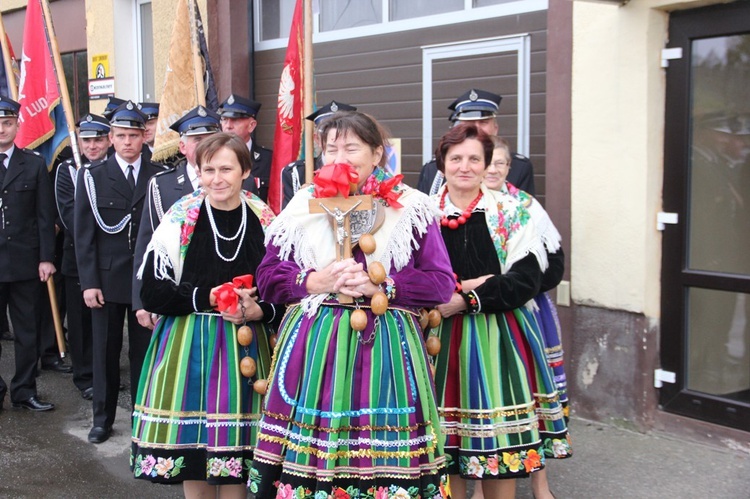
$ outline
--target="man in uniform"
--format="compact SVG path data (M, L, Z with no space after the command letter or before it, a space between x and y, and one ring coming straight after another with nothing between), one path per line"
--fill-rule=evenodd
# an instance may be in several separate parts
M14 327L15 373L11 381L11 400L13 407L21 407L34 411L48 411L54 409L54 404L38 400L36 386L37 348L40 335L38 320L41 288L39 281L46 282L54 272L54 205L52 187L44 159L38 153L16 148L14 143L18 130L18 116L20 104L5 97L0 97L0 293L7 293L11 319ZM0 408L7 389L6 384L0 376Z
M466 121L475 123L477 127L489 135L497 136L499 132L499 126L497 122L497 115L502 96L479 89L471 89L454 101L448 108L452 113L449 119L454 127L457 123ZM533 167L529 159L519 153L511 152L511 167L507 178L508 182L532 195L535 195L533 172ZM444 182L444 175L437 171L436 161L434 159L423 166L419 179L417 189L429 195L435 194Z
M138 105L140 109L146 116L146 121L145 125L146 127L144 135L144 142L148 147L151 153L153 153L159 110L159 103L143 102Z
M131 287L133 268L133 258L144 201L150 177L164 169L146 161L141 156L146 118L133 102L127 101L115 110L110 119L111 130L109 135L116 153L106 160L95 163L81 171L77 178L74 224L76 256L84 302L92 310L93 344L93 426L88 435L89 442L100 443L109 439L115 417L120 381L119 361L122 344L124 319L127 313L129 348L131 402L134 401L143 360L150 340L150 331L139 324L131 303Z
M92 330L91 311L83 302L76 258L74 239L74 207L76 179L79 171L74 159L70 158L59 165L55 179L55 196L60 221L64 234L63 256L61 268L61 272L64 277L66 306L68 321L68 338L73 366L73 382L80 391L83 398L90 401L93 397ZM81 161L83 168L89 167L91 163L106 159L108 149L111 144L109 137L110 127L108 120L101 116L89 114L80 120L78 138L79 148L82 154Z
M314 170L319 169L322 165L318 132L324 120L339 111L357 111L356 107L343 103L332 101L330 103L320 108L315 112L307 116L306 119L314 123L313 134L314 162ZM298 160L285 167L282 171L282 187L283 185L282 210L287 204L305 182L305 160Z
M237 95L232 93L221 105L218 110L221 120L222 131L237 135L247 144L252 156L252 164L251 173L260 198L266 203L267 199L272 159L272 151L259 145L253 140L251 135L257 125L256 117L261 107L260 103ZM243 182L243 189L252 191L253 181L250 177Z
M197 106L169 127L180 134L179 150L186 158L174 168L160 173L151 178L148 189L147 203L142 215L136 247L132 289L132 303L140 324L152 330L155 324L152 315L144 309L140 298L141 282L136 277L153 232L159 224L165 212L180 198L193 192L201 187L197 169L196 150L201 141L205 138L220 131L220 115L202 106Z

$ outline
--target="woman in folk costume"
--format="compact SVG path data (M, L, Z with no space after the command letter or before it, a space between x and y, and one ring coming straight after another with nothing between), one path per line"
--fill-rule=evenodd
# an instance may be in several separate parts
M547 260L544 247L529 213L519 201L508 194L489 190L481 183L493 152L493 140L471 123L457 125L442 137L436 154L438 167L446 175L446 183L434 198L442 212L441 229L451 260L456 281L452 299L436 307L443 316L443 322L430 333L438 339L428 338L428 345L437 343L441 346L430 350L435 354L436 388L446 442L446 452L451 458L452 489L456 498L466 496L466 479L482 480L484 493L490 498L515 497L515 478L524 477L543 468L546 455L552 452L553 441L541 438L539 427L541 419L562 431L559 445L569 452L562 412L551 372L544 359L544 342L533 314L525 305L538 294Z
M385 142L383 133L373 118L358 112L338 112L323 123L320 134L325 164L316 176L315 185L301 188L268 230L266 255L258 271L258 288L265 299L290 305L281 325L248 488L260 499L275 497L315 498L330 497L390 498L443 497L450 495L432 382L416 309L447 301L454 285L448 258L436 221L436 211L425 195L400 183L401 176L392 177L383 170ZM350 185L356 193L372 196L373 210L333 209L328 203L348 197ZM337 259L336 243L350 237L358 241L351 258ZM350 235L339 224L347 210L352 217Z
M491 190L507 193L516 198L527 208L547 251L548 266L543 275L539 294L534 298L535 306L533 311L544 340L545 360L552 371L559 399L563 409L564 419L567 424L569 410L568 406L567 385L564 367L561 331L556 308L548 293L558 285L564 275L564 254L561 244L561 237L546 211L534 197L510 184L506 179L511 167L511 154L509 144L503 138L493 137L494 149L491 163L486 170L483 183ZM558 458L570 457L569 447L560 444L566 439L565 430L556 424L555 420L550 421L540 416L540 433L543 440L553 442L552 448L545 448L545 457ZM554 498L548 483L547 468L531 474L531 485L535 499ZM477 499L477 493L473 497Z
M234 135L219 133L201 141L196 152L202 189L180 199L166 214L154 233L139 273L144 282L141 294L145 309L161 315L153 334L139 383L133 421L131 467L135 477L162 483L183 482L185 497L243 497L260 417L262 395L253 390L253 382L266 377L270 368L269 325L284 311L258 299L252 278L265 253L264 232L274 217L270 209L256 197L242 190L242 181L250 174L251 160L246 145Z

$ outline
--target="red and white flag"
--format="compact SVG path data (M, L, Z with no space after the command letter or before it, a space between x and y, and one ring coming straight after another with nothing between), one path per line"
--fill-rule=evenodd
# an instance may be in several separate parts
M21 105L19 113L19 128L15 143L18 147L36 149L46 158L49 169L62 148L69 142L64 114L52 56L47 38L45 20L40 0L30 0L27 6L21 60L21 75L18 92L18 101Z
M303 97L304 77L303 63L304 47L304 35L303 0L297 0L293 16L284 66L280 81L277 105L277 114L273 150L272 164L269 185L268 203L271 209L276 213L280 212L282 197L282 187L281 175L283 168L299 158L304 128L304 101Z

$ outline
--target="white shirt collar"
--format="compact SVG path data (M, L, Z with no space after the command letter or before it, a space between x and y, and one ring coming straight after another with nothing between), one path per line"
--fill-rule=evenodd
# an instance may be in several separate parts
M195 166L186 161L186 171L189 179L192 185L194 190L196 190L201 187L199 178L197 174Z
M5 161L6 165L5 166L7 167L15 149L15 145L13 143L10 148L5 151L0 151L0 153L6 154L7 157Z
M115 158L119 166L126 178L127 178L128 173L127 169L129 165L133 165L133 174L136 181L137 182L141 164L141 156L139 155L137 159L132 163L127 162L116 153Z

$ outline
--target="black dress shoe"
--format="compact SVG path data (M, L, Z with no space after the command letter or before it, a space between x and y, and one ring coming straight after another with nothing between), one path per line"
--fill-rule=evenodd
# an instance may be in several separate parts
M24 408L32 411L39 412L53 410L55 406L51 403L41 401L35 396L33 396L28 399L24 401L18 402L12 402L12 406L15 408Z
M110 437L111 433L111 428L112 427L108 428L96 426L89 431L88 438L89 442L96 444L102 443L106 441Z
M64 364L62 360L58 360L53 363L49 364L42 364L42 370L51 371L64 374L67 374L72 372L71 366Z
M81 391L81 395L83 399L88 400L92 400L93 396L93 387L89 387Z

